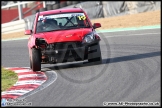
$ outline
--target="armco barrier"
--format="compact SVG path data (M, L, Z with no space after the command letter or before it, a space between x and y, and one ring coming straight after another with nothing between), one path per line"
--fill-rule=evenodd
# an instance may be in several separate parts
M117 2L105 1L101 2L99 1L93 2L87 1L89 2L84 2L76 4L73 4L69 6L65 7L62 7L66 9L67 8L74 7L74 6L83 8L83 10L87 13L91 20L92 19L104 17L108 17L117 16L128 14L140 13L149 11L160 10L161 4L161 2L160 1L156 1L138 2L131 2L123 1ZM25 18L23 19L25 20L16 21L4 24L2 24L2 34L10 33L20 31L22 31L26 29L31 29L31 26L33 22L34 16L35 15L32 15Z
M1 30L1 34L13 33L14 32L24 31L26 26L25 21L23 20L17 20L19 21L15 21L8 23L1 24L2 29Z

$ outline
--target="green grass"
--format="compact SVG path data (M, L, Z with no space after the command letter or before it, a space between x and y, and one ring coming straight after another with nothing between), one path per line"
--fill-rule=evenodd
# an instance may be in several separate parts
M5 70L2 66L1 68L1 92L6 90L13 86L17 81L18 79L18 77L16 73L10 70L6 69Z

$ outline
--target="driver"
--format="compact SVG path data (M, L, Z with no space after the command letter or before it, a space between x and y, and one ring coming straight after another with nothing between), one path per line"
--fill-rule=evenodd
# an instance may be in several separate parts
M48 19L45 17L42 21L44 31L45 30L49 29L52 30L59 29L59 27L56 20L52 19Z
M42 29L45 30L51 25L48 19L45 17L42 21Z
M47 17L45 17L40 21L38 23L37 28L37 32L47 31L52 30L60 29L61 28L57 25L57 21L53 19L47 19Z
M37 26L37 32L41 32L45 30L46 30L46 29L49 25L46 17L44 18L43 19L43 20L38 21Z

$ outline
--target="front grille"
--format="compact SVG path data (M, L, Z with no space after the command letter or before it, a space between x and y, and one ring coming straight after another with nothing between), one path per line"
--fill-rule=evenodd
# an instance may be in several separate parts
M60 42L62 43L58 43L50 44L48 45L51 50L51 48L55 50L58 49L56 50L62 49L73 48L77 48L82 46L82 43L80 42Z

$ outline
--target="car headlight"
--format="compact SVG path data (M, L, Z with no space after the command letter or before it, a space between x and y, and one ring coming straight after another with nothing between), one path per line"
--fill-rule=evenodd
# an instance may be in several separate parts
M87 34L83 39L83 43L90 43L94 41L95 39L94 34L92 32L91 34Z

